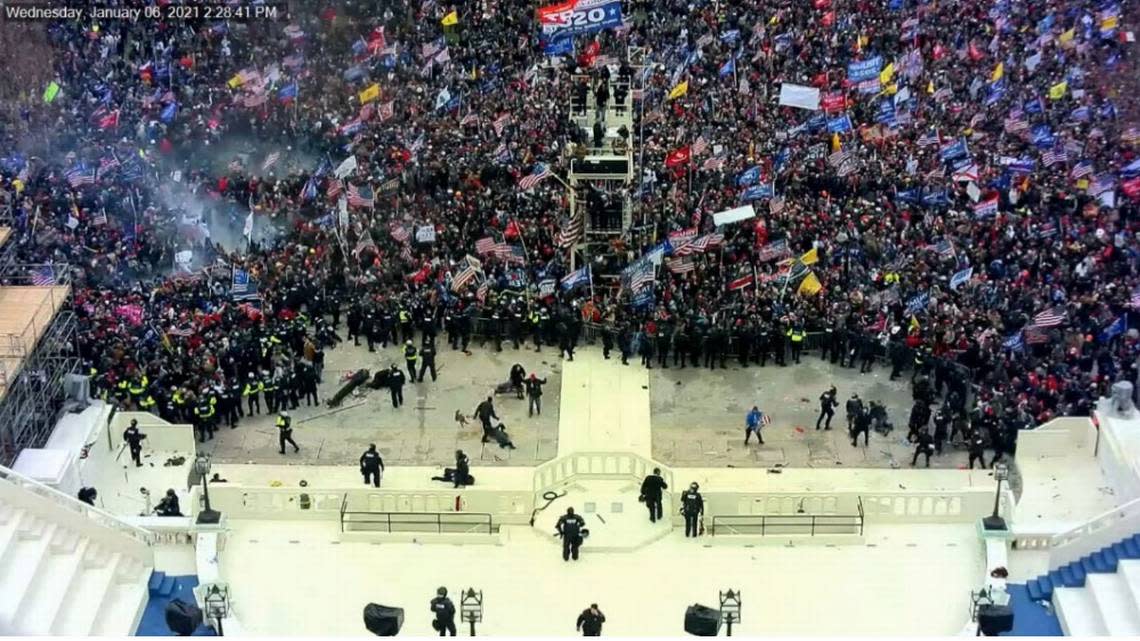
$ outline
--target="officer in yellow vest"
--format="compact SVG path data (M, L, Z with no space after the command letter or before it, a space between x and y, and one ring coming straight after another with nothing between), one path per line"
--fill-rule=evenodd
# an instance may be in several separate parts
M242 396L246 398L248 409L248 413L251 417L255 415L260 415L261 409L260 394L264 387L262 383L258 381L254 373L250 372L248 375L248 380L243 389Z
M277 411L276 398L277 382L273 378L269 378L267 383L265 382L260 383L260 389L263 393L268 414Z
M800 355L802 350L804 338L806 337L806 333L800 323L796 322L793 327L788 330L787 334L791 347L791 355L793 360L796 364L800 364Z
M404 348L404 354L410 382L416 382L416 367L419 357L417 349L411 340L406 340Z
M204 443L207 439L207 433L210 440L214 439L214 432L213 421L215 414L215 403L210 401L213 399L203 391L199 398L195 411L199 441Z
M285 444L288 443L292 445L295 452L299 452L299 448L292 438L292 434L291 419L288 412L282 411L276 420L275 424L279 431L279 454L285 454Z
M140 410L153 413L157 403L152 394L147 393L142 399L139 404Z

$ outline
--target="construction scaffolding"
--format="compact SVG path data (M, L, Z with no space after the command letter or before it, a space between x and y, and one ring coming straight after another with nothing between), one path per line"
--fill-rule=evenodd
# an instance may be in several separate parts
M0 267L0 378L0 464L11 464L23 448L43 446L64 409L66 398L65 382L68 375L78 373L80 367L76 344L77 317L70 311L71 287L67 269L42 265L7 264Z

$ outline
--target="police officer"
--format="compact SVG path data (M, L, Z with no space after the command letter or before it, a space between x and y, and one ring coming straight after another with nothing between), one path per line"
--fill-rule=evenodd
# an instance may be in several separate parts
M207 439L207 433L210 440L214 439L214 429L213 422L215 414L215 399L211 398L204 390L200 393L198 402L195 409L195 413L199 435L199 442L205 442Z
M772 344L773 340L771 335L771 331L767 323L762 323L758 329L757 336L757 361L761 368L765 366L772 351Z
M172 517L182 517L183 515L180 510L179 498L173 489L168 489L164 497L162 498L154 509L154 513L159 516Z
M862 433L864 436L864 445L866 448L869 444L869 436L872 419L871 413L863 408L860 402L858 413L854 418L851 434L853 447L857 447L858 436Z
M380 483L384 470L384 464L375 444L370 444L367 450L362 455L360 459L360 467L366 486L371 479L373 487L380 487Z
M969 469L973 469L975 460L979 462L982 469L986 469L986 464L984 458L985 440L981 429L974 429L969 438L968 449L969 459Z
M248 409L248 415L252 417L261 413L261 409L260 394L264 386L256 377L254 372L248 373L248 379L241 394L246 398Z
M348 310L346 319L348 331L347 338L353 340L354 346L359 346L359 339L361 332L361 328L363 320L363 316L358 302L353 302L350 306Z
M409 382L415 383L417 381L416 366L418 358L418 351L411 340L406 340L404 348L404 356L406 363L408 374Z
M287 411L281 411L276 420L276 426L279 431L279 453L285 455L285 444L288 443L293 446L295 452L299 452L299 448L292 437L291 419Z
M791 348L791 355L795 364L799 364L804 341L806 334L800 322L796 321L791 328L787 329L787 334Z
M929 432L924 428L917 434L916 447L911 466L915 466L920 455L924 455L927 469L930 467L930 458L935 449L934 439Z
M574 509L570 507L564 515L560 517L556 524L557 533L562 539L562 553L564 561L568 561L572 558L576 561L579 557L579 549L583 540L583 530L586 524L582 517L574 513Z
M405 378L403 372L393 363L390 368L390 373L388 381L391 395L392 404L394 408L398 408L402 406L404 402L403 392L402 389L405 383Z
M453 479L455 489L467 485L470 471L468 456L461 450L456 450L455 454L456 460L456 465Z
M425 372L430 371L433 382L437 381L437 372L435 362L436 351L433 340L425 340L420 349L419 357L421 362L419 373L419 381L423 383Z
M830 423L834 415L834 410L838 403L836 399L837 391L835 387L831 386L827 391L822 394L819 399L820 403L820 411L815 428L818 431L823 422L825 431L831 429Z
M240 418L244 417L244 409L242 404L243 386L236 374L230 378L230 382L227 388L226 394L229 398L227 418L231 428L236 428Z
M951 415L947 406L944 404L934 416L934 432L933 436L936 454L941 455L943 448L943 442L948 438L948 432L951 420Z
M582 632L584 636L601 636L602 625L607 618L600 611L597 604L593 603L578 616L576 628Z
M436 629L441 637L449 634L454 637L457 633L455 623L455 608L452 601L447 596L447 591L445 587L441 587L437 589L437 596L430 601L430 610L436 615L432 625Z
M858 394L857 393L853 393L850 399L846 402L845 407L848 431L853 430L856 417L863 411L863 403Z
M699 524L700 518L703 513L704 507L703 499L698 490L699 486L697 482L692 482L688 490L682 495L682 507L681 511L685 519L685 537L697 537L700 535Z
M640 495L643 499L649 511L650 521L654 522L662 518L663 512L662 501L663 493L668 487L661 474L660 468L654 468L653 473L645 477L640 489Z
M142 448L141 441L147 438L146 434L141 433L138 427L137 420L132 419L128 427L123 434L123 439L127 444L130 451L131 460L135 462L136 467L141 467L141 450Z
M411 314L405 305L401 305L398 311L398 316L401 334L406 344L410 343L414 337L414 326Z

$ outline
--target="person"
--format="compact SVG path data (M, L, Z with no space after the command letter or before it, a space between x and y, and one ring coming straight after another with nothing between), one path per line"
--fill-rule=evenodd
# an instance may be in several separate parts
M456 611L453 602L447 597L447 589L444 587L438 587L436 597L431 600L430 605L430 610L434 613L435 618L432 624L433 628L439 632L439 636L445 636L449 634L454 637L457 633L455 622L455 615Z
M494 440L501 448L514 450L517 449L511 440L507 432L504 424L501 422L489 431L484 433L484 443L488 438Z
M577 624L576 629L582 632L584 636L601 636L602 624L606 621L606 617L599 609L597 603L592 603L589 607L580 614L577 620Z
M763 422L763 414L755 404L746 417L745 437L744 444L747 446L753 433L757 436L759 444L764 445L761 431Z
M532 416L536 413L541 415L541 398L543 394L542 387L548 381L544 378L540 379L532 372L529 377L525 381L525 387L528 400L528 416Z
M276 426L279 431L279 453L283 455L286 453L285 448L286 443L291 444L295 452L299 452L299 447L292 438L291 418L287 411L281 411L276 420Z
M933 436L936 454L941 455L943 452L943 442L947 439L949 427L951 420L951 414L947 406L944 404L934 416L934 432Z
M969 469L973 470L975 460L979 462L981 469L986 469L986 465L984 457L985 442L985 438L980 429L974 429L971 433L968 443L968 459Z
M137 468L142 466L141 460L142 440L146 439L147 435L141 432L138 427L138 423L136 419L132 419L128 427L123 434L123 440L127 443L131 458Z
M821 429L821 422L825 431L831 430L830 424L834 414L834 410L838 404L836 399L837 393L835 386L832 386L820 396L820 413L817 419L815 428L817 431Z
M154 511L158 516L171 517L182 517L183 515L180 509L179 500L174 489L168 489L165 495L154 509Z
M371 481L373 486L379 488L384 470L384 464L375 444L370 444L367 450L362 455L360 459L360 466L366 486Z
M257 379L255 373L251 371L248 374L248 380L243 389L242 394L246 399L248 407L248 415L252 417L261 413L260 393L264 391L264 383Z
M911 467L916 466L919 455L925 455L926 468L930 468L930 459L932 454L935 450L935 444L934 439L926 428L922 428L917 435L916 442L916 448L912 460Z
M492 396L488 396L485 400L478 405L473 415L480 420L484 432L483 441L485 444L488 440L493 430L492 419L499 420L494 408Z
M409 381L413 383L417 382L417 376L416 365L418 358L418 353L417 349L413 344L411 340L406 340L404 348L404 356L407 368ZM402 310L401 315L406 314Z
M669 488L662 476L660 468L654 468L652 474L646 476L643 480L640 490L640 496L644 501L648 509L651 522L655 522L662 518L663 510L662 504L663 498L663 491Z
M421 360L419 375L419 381L423 383L425 372L429 372L434 383L437 379L437 371L435 361L436 352L434 342L425 334L423 343L420 349L419 359Z
M865 410L860 407L857 414L854 419L853 426L850 433L853 447L857 447L857 441L860 434L864 435L864 445L866 448L869 444L869 437L872 420L871 412Z
M456 465L454 475L454 487L459 488L470 484L469 457L461 450L456 450Z
M515 363L511 368L509 373L510 389L515 391L519 399L524 398L524 394L525 380L527 375L524 367L520 363Z
M703 498L699 492L699 487L698 483L692 482L688 490L682 496L682 507L681 512L684 516L685 522L685 537L697 537L701 534L699 524L700 520L703 514L704 508Z
M861 412L863 408L863 404L857 393L853 393L850 399L846 402L845 406L848 430L851 431L854 426L855 419Z
M96 488L92 487L81 487L77 495L78 500L91 506L95 506L95 501L98 494Z
M585 522L583 518L575 513L573 508L569 507L564 515L560 517L556 524L557 535L562 538L562 554L564 561L569 561L572 557L576 562L579 558L579 549L583 541L583 534L585 526Z
M392 406L397 409L403 405L404 401L403 393L402 389L405 382L405 377L402 371L393 363L390 368L388 383L391 395Z

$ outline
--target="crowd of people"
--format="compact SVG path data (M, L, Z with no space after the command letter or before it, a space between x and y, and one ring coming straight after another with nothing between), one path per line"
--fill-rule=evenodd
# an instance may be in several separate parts
M1015 418L1027 428L1059 415L1085 414L1115 380L1136 381L1137 202L1140 197L1140 133L1131 111L1136 70L1128 15L1117 1L851 0L704 2L626 0L621 27L577 37L573 55L548 57L533 6L520 0L486 0L468 6L401 0L380 5L292 7L288 19L240 23L84 21L46 25L56 79L2 128L0 205L11 214L17 262L34 264L37 283L70 277L80 328L80 353L100 393L127 406L202 425L201 438L245 415L317 403L325 350L339 344L342 315L349 339L413 350L468 350L473 336L493 346L555 346L570 356L587 328L600 334L604 349L657 366L795 365L807 344L835 363L869 372L880 359L928 387L916 399L948 398L962 417ZM577 245L577 263L590 265L589 286L548 287L571 274L567 186L560 179L582 135L567 113L576 77L609 78L611 71L631 80L634 117L633 227L603 244ZM780 105L784 82L819 88L820 110ZM717 229L712 215L749 202L758 214Z

